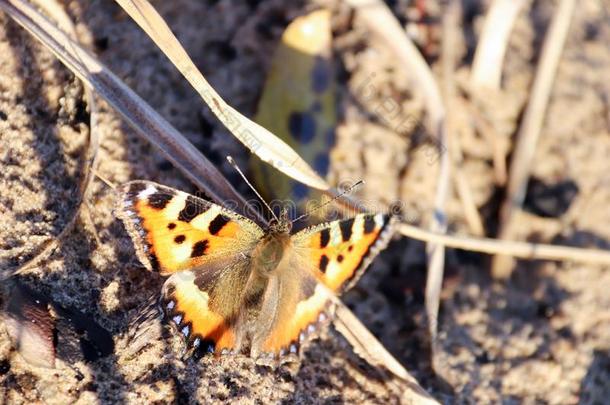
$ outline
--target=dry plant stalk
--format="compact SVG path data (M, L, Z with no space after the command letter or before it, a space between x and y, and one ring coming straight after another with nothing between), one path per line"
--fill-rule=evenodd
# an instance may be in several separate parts
M471 83L475 89L490 91L488 90L496 91L500 90L500 85L503 62L510 34L515 21L520 11L527 1L523 0L494 0L491 4L485 18L485 22L483 28L475 53L471 75Z
M440 155L440 168L434 204L434 212L430 228L432 232L445 233L447 226L447 220L444 207L450 188L450 168L445 119L446 115L440 91L433 75L428 65L397 20L384 2L377 0L345 0L347 4L353 7L371 32L379 37L394 53L409 75L413 77L413 84L421 89L424 97L428 119L427 125L430 132L435 135ZM428 267L426 287L426 307L431 343L436 341L438 312L444 268L445 254L444 246L433 242L427 245L426 249L428 260Z
M459 249L467 251L484 253L493 255L498 254L509 255L513 257L531 260L544 260L571 261L595 264L610 265L610 251L595 249L586 249L573 247L512 241L487 238L474 238L430 232L408 224L402 223L397 226L398 230L403 236L426 242L438 243L450 248Z
M499 238L504 240L512 238L513 232L514 215L521 209L525 196L534 156L544 119L557 69L567 36L576 2L575 0L562 0L554 15L543 45L540 62L535 75L530 101L527 107L518 133L513 155L510 166L506 197L501 208ZM492 274L494 278L503 279L509 277L512 271L513 259L505 255L495 256L492 266Z

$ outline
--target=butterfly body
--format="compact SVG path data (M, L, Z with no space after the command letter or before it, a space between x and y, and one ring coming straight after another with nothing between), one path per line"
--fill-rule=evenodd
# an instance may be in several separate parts
M265 230L246 218L206 200L151 182L134 181L120 187L118 215L123 221L135 245L138 258L150 270L169 276L164 285L160 302L166 317L184 338L189 349L219 354L246 353L256 357L282 361L296 356L302 343L332 317L332 295L341 292L356 281L372 259L387 243L391 235L390 218L385 215L360 214L353 218L319 225L291 234L291 223L283 216Z

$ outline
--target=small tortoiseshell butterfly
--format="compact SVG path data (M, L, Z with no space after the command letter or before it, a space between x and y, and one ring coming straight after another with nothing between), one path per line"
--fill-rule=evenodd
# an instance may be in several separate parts
M383 214L360 214L351 219L334 221L311 227L291 235L291 223L284 215L264 230L252 221L220 206L186 193L148 181L133 181L120 186L118 213L134 242L138 258L149 270L170 276L163 285L161 305L167 318L185 338L189 349L220 354L248 352L252 357L285 360L298 353L300 345L315 331L318 324L326 322L332 315L331 294L341 292L353 285L379 251L385 247L391 236L391 217Z

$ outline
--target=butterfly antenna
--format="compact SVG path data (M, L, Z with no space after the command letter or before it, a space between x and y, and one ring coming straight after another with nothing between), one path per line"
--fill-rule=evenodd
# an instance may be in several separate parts
M245 182L247 184L260 200L267 208L277 222L280 222L279 218L276 215L269 205L262 197L258 192L254 186L250 183L244 174L231 156L227 156L228 161L234 169L238 172Z
M350 186L342 192L331 199L319 205L308 211L302 215L291 221L293 223L309 216L314 212L323 207L333 202L343 196L351 193L353 189L365 183L363 180L359 180L359 181Z

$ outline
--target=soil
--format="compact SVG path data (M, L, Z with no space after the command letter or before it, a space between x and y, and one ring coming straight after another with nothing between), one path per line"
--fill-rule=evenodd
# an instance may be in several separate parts
M400 395L352 352L348 344L331 326L308 345L300 364L275 370L259 366L246 357L181 359L181 341L156 318L136 337L141 316L159 293L163 280L139 265L126 231L113 214L114 194L101 180L94 179L87 202L91 216L82 215L54 251L36 267L12 279L52 303L60 319L62 310L93 323L111 338L111 349L88 352L80 328L58 324L56 368L36 367L23 359L0 322L0 403L144 403L195 402L204 403L395 403ZM425 244L397 236L344 300L379 339L434 397L445 403L605 403L610 394L610 272L604 267L574 263L517 261L510 281L491 280L489 256L449 249L439 322L440 376L430 374L424 313ZM0 13L0 276L10 275L66 226L75 209L89 133L89 117L80 83L64 66L6 15ZM519 239L599 249L609 248L610 153L610 3L606 1L580 0L556 77L544 127L536 150L532 184L517 226ZM426 227L431 217L438 169L422 122L425 113L421 95L384 44L374 40L345 6L328 0L333 9L334 44L342 121L338 130L329 179L333 183L365 179L357 197L382 208L398 204L408 222ZM311 2L221 0L210 2L181 0L153 2L208 80L232 106L253 117L271 56L285 25L295 17L317 6ZM240 191L246 188L223 159L230 153L245 167L249 154L218 122L166 58L114 2L69 1L64 4L76 25L80 41L214 162ZM503 95L475 108L485 120L502 120L505 136L513 134L527 101L545 31L557 2L539 0L520 15L511 37L503 73ZM98 173L117 184L133 179L148 179L193 193L193 185L150 145L135 134L116 112L99 99L98 132L101 138ZM493 146L477 131L461 131L464 169L489 236L494 236L503 189L494 182ZM418 16L411 1L388 1L399 20L419 36L418 43L434 72L439 72L440 7L436 1L426 2L426 16ZM465 104L468 98L468 76L487 1L464 0L458 51L460 60L456 78ZM446 205L451 233L469 234L461 203L454 192ZM388 101L401 107L400 122L383 114ZM11 300L10 283L5 282L4 304Z

